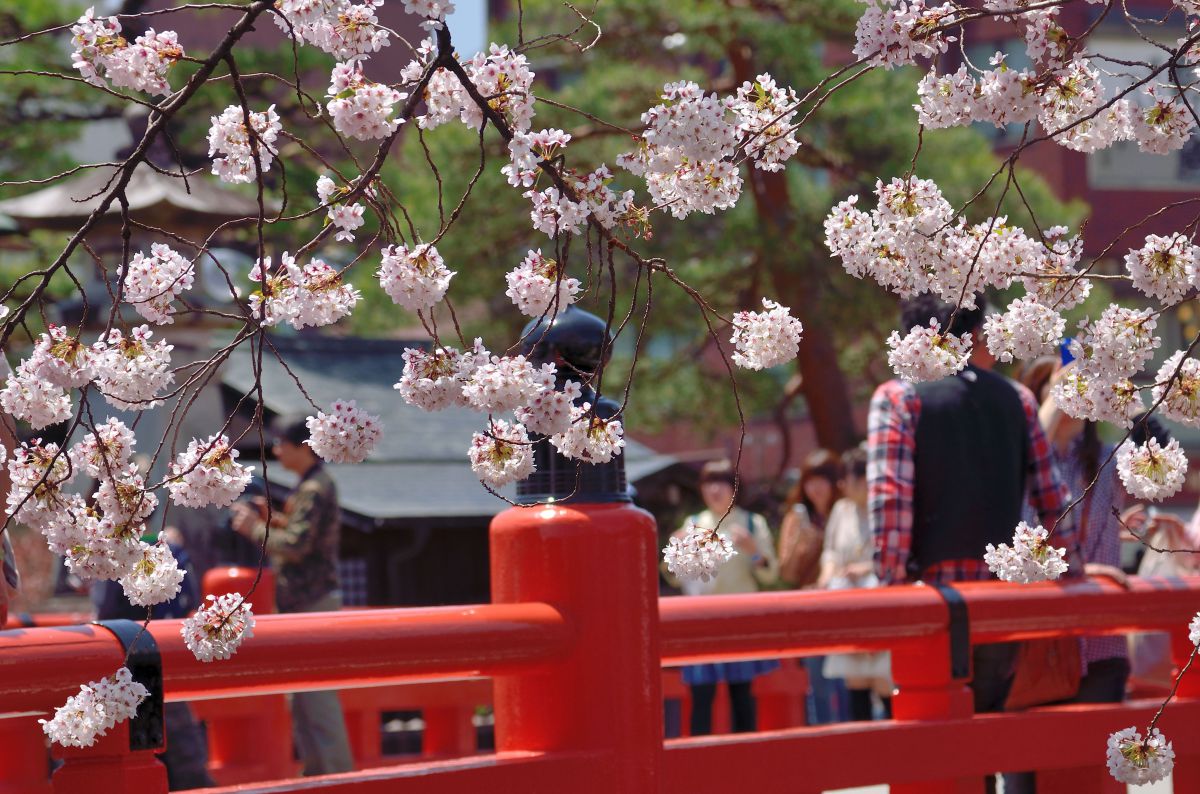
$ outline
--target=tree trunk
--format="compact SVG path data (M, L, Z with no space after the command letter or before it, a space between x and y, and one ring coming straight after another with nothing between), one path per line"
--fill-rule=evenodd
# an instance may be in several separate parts
M860 438L854 420L848 385L839 365L832 333L815 298L822 274L807 253L795 250L795 221L785 172L768 172L749 167L748 179L762 231L759 241L759 267L764 268L779 302L791 308L792 312L805 326L796 364L802 377L802 389L819 446L838 451L852 447ZM754 81L757 73L751 60L751 48L743 42L733 42L728 49L736 82Z

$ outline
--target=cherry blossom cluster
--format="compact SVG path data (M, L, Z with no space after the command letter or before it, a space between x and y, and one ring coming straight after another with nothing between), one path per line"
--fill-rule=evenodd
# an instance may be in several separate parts
M628 190L618 193L609 186L614 177L606 164L602 164L580 179L574 179L572 174L572 187L581 205L585 208L588 215L604 228L611 229L623 222L636 227L636 222L630 222L634 212L634 190Z
M93 381L110 404L122 409L139 410L156 405L158 392L171 383L170 354L172 347L161 340L155 345L148 344L152 333L147 325L135 328L127 338L116 328L89 348L61 326L51 326L49 331L41 336L31 355L19 364L0 392L0 407L13 416L29 422L35 430L64 421L71 415L72 401L64 389L79 388Z
M1117 452L1117 471L1127 491L1136 498L1152 501L1158 501L1176 494L1183 486L1188 466L1187 458L1176 439L1172 439L1163 447L1156 439L1150 436L1142 445L1136 445L1129 441L1125 442Z
M110 417L104 423L97 425L94 432L87 432L83 439L69 449L70 461L86 475L98 479L111 476L112 472L125 468L131 459L135 444L135 437L131 429L118 418Z
M894 330L887 340L889 364L899 377L911 383L940 379L963 369L968 362L971 348L971 334L964 334L960 337L942 331L939 323L932 317L928 327L915 326L903 338Z
M506 275L507 289L505 293L525 316L539 317L545 314L560 311L573 303L581 288L579 280L565 276L565 270L557 260L547 257L539 249L528 253L520 265Z
M363 73L361 61L350 61L337 64L333 69L326 108L338 132L360 140L369 140L389 137L403 122L403 118L393 118L394 106L405 99L407 95L390 87L368 80Z
M563 455L568 458L592 464L607 463L620 453L625 444L622 424L619 420L612 418L605 419L593 413L591 403L584 402L572 409L569 426L565 431L550 437L551 444Z
M382 435L380 419L357 407L356 401L351 400L347 402L338 400L332 404L329 413L320 412L314 417L310 417L305 421L311 436L306 442L318 456L329 463L359 463L367 458Z
M70 502L63 489L72 479L74 475L67 456L61 452L59 445L36 438L16 446L8 457L7 468L12 486L6 496L6 513L23 524L41 530L48 526Z
M252 637L255 620L250 605L239 593L230 593L220 596L208 595L205 604L192 616L183 621L180 632L185 644L198 660L205 662L228 659L235 653L246 638Z
M472 470L484 483L497 488L526 478L535 471L531 442L525 427L519 423L510 423L502 419L492 419L487 433L474 433L468 454Z
M1152 728L1146 738L1132 726L1114 733L1108 738L1106 755L1109 772L1118 781L1132 785L1143 785L1165 779L1172 772L1174 761L1173 748L1157 728Z
M1194 645L1200 646L1200 612L1189 622L1189 641Z
M1030 360L1053 352L1062 336L1065 328L1065 319L1053 309L1027 296L1016 300L1001 314L993 314L986 318L984 326L988 350L998 361Z
M193 438L184 452L179 453L169 467L167 485L172 501L179 505L187 507L227 507L237 499L251 480L253 467L243 466L236 461L240 454L225 435L216 434L203 441Z
M948 43L956 40L944 34L941 29L953 25L956 13L955 5L948 3L931 6L923 0L867 0L867 9L859 19L855 30L856 42L853 52L859 59L870 59L889 69L915 63L918 58L932 58L946 51Z
M1178 351L1164 361L1156 375L1151 397L1159 406L1159 410L1163 416L1191 427L1200 427L1200 361L1186 356L1185 351Z
M155 95L170 93L170 86L166 78L169 68L185 54L174 31L157 32L150 28L130 44L121 34L122 27L116 17L95 18L94 8L88 8L72 28L72 63L86 81L100 87L107 87L108 83L117 88L125 87Z
M793 89L779 87L771 75L765 73L757 76L754 82L744 82L736 92L730 107L736 120L737 131L744 142L747 155L753 158L755 167L768 171L781 171L789 159L798 151L800 144L790 127L798 109L798 98Z
M759 370L776 366L790 361L796 357L803 330L802 322L790 315L790 309L763 297L762 304L766 312L741 311L735 314L732 323L734 331L731 340L736 350L731 359L739 366L753 370Z
M577 381L567 380L561 390L555 389L553 384L544 385L534 397L525 405L515 410L515 416L529 431L544 436L557 436L568 432L575 417L574 404L582 395L582 387Z
M427 411L436 411L452 406L466 406L467 402L463 389L478 364L488 356L481 339L476 339L473 351L467 353L450 347L438 347L429 352L416 348L406 348L403 354L405 365L401 379L394 386L406 402Z
M381 266L377 274L384 292L398 305L411 311L420 311L430 309L444 298L451 279L456 274L446 267L444 260L435 247L429 244L419 244L412 247L405 245L389 246L383 249Z
M554 383L555 365L548 364L538 369L524 355L510 356L494 356L478 362L463 386L463 394L469 405L477 410L492 413L513 411L524 406L544 388Z
M339 230L335 236L335 240L339 241L350 242L354 240L354 231L364 225L365 221L364 217L365 207L360 203L345 204L336 202L336 197L343 192L330 177L323 175L318 178L317 191L321 204L328 207L327 212L327 219L329 223Z
M45 734L54 742L66 747L89 747L117 724L133 717L142 701L150 694L148 689L140 683L133 680L130 670L123 666L113 675L81 686L79 693L68 698L65 704L57 709L52 720L39 720Z
M1022 521L1017 525L1011 547L1003 543L998 546L987 544L984 559L990 570L1002 581L1021 583L1028 583L1056 579L1068 569L1064 548L1055 548L1048 543L1048 531L1042 526L1032 527Z
M1123 260L1134 287L1149 297L1159 299L1166 305L1178 303L1196 284L1197 274L1197 248L1183 234L1175 234L1166 237L1152 234L1147 236L1143 247L1130 250Z
M178 563L167 546L161 543L154 544L140 543L141 556L119 580L126 597L132 605L147 607L173 599L180 591L186 572L178 567Z
M149 341L154 334L147 325L135 327L126 337L119 329L112 329L107 336L93 345L93 364L95 372L95 383L107 401L116 408L127 410L141 410L154 407L162 402L158 397L161 391L173 382L170 356L173 346L160 339L156 344Z
M1125 427L1131 426L1133 418L1143 411L1144 405L1140 391L1129 378L1103 378L1088 369L1072 366L1050 390L1057 406L1067 415L1080 419L1109 422Z
M389 31L379 24L375 9L383 5L383 0L368 0L358 5L346 0L280 0L276 4L276 24L299 42L310 44L342 60L366 56L390 45Z
M223 181L231 183L248 183L256 180L258 172L264 173L270 168L276 154L275 143L283 127L273 104L264 112L249 112L249 131L246 124L247 113L240 105L230 105L218 116L211 117L211 124L208 136L209 156L220 155L213 160L212 173Z
M565 195L556 187L549 187L541 191L527 190L523 195L531 201L530 217L533 228L553 238L563 235L577 235L582 234L589 215L589 208L585 203L575 201Z
M249 298L251 312L268 327L285 321L297 330L310 326L325 326L336 322L349 314L361 298L361 292L351 285L344 283L340 272L322 260L315 258L301 268L292 255L284 251L280 257L280 265L273 270L271 257L266 257L256 263L248 277L261 285Z
M716 529L702 527L697 524L691 524L681 536L672 536L663 551L663 557L669 572L680 580L687 581L696 580L707 581L716 576L717 570L737 553L732 543Z
M172 300L193 286L193 268L191 262L165 244L152 244L150 255L139 252L130 260L124 280L124 298L144 319L157 324L173 324Z
M501 170L512 187L532 187L537 179L540 161L551 161L561 153L571 139L570 135L558 129L546 129L536 132L515 131L508 145L510 163L504 166Z
M455 4L450 0L402 0L404 9L407 12L425 18L421 25L424 29L433 30L441 28L445 22L445 17L454 12Z

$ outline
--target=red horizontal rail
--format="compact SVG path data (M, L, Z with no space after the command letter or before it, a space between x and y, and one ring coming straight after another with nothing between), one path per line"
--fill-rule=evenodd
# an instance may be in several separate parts
M702 597L668 597L660 600L661 642L664 663L675 665L697 661L882 649L943 634L948 626L948 609L936 589L918 585L867 590L780 592ZM1066 634L1122 633L1130 630L1179 629L1200 608L1200 577L1148 579L1132 578L1128 590L1112 582L1097 580L1031 585L979 582L955 584L968 606L972 642L976 644Z
M500 674L547 664L566 652L570 633L562 615L548 604L521 604L353 611L260 616L253 635L230 660L211 663L197 661L179 636L180 621L154 621L149 626L162 654L167 700L192 700L319 689L363 687L415 679L429 680ZM45 709L77 689L80 683L110 674L122 663L122 655L114 637L101 627L89 626L24 629L0 632L0 679L6 682L0 694L0 713Z

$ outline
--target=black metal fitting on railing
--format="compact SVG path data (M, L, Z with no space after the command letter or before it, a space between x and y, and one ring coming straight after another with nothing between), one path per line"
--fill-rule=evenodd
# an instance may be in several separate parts
M961 593L948 584L933 584L932 586L947 604L949 621L948 631L950 650L951 676L956 679L967 679L971 677L971 659L970 624L967 604Z
M97 621L93 624L109 630L120 642L127 655L126 667L130 670L132 679L146 687L150 694L140 703L136 714L129 722L130 742L130 751L163 749L165 744L163 678L161 653L153 636L149 631L144 631L141 623L126 619Z

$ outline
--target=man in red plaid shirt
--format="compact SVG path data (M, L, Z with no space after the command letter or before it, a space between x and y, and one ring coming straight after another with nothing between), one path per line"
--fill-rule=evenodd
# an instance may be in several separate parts
M868 509L876 544L876 571L881 582L891 584L921 581L936 584L993 578L982 558L987 544L1011 543L1026 497L1052 536L1054 545L1066 547L1074 576L1082 571L1073 521L1055 525L1068 500L1068 491L1055 470L1051 449L1037 418L1038 403L1026 388L989 370L995 362L982 340L983 296L977 295L975 310L959 309L949 330L955 334L971 333L974 344L969 365L956 375L934 382L915 384L892 379L877 388L871 402L868 424ZM1016 643L975 648L973 687L977 712L1001 710L1010 683ZM902 322L906 330L936 318L945 329L954 309L927 294L904 302Z

